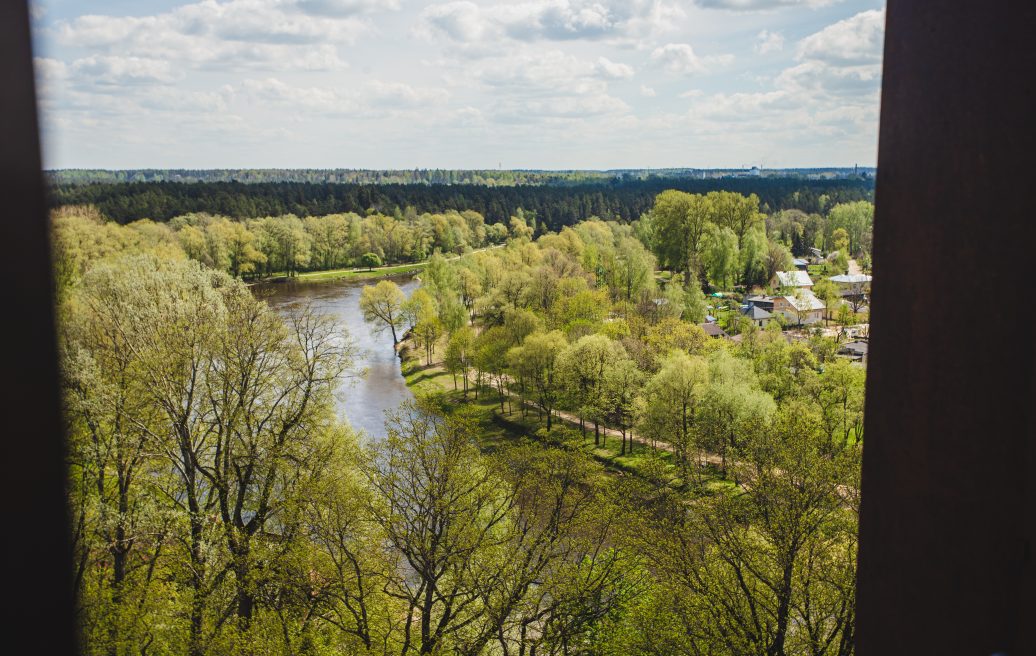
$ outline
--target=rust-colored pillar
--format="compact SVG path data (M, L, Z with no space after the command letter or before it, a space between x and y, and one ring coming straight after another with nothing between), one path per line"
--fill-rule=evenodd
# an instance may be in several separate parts
M1036 37L1036 5L1005 0L888 1L876 200L872 334L867 395L858 588L858 653L862 656L1036 654L1036 610L1033 605L1034 440L1036 329L1036 301L1030 293L1036 280Z
M0 1L0 233L0 280L3 286L3 345L0 351L3 384L0 394L0 496L3 501L0 576L0 618L4 653L71 654L75 649L71 587L71 557L69 552L65 500L64 443L60 419L50 257L37 121L27 0Z

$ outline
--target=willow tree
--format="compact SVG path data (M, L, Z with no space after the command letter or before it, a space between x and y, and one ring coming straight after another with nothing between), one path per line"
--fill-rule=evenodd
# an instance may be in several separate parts
M390 329L394 345L399 343L397 330L404 326L406 315L404 311L404 305L407 300L405 294L393 281L383 280L372 286L367 286L362 289L359 303L361 311L366 321L374 324L375 330Z

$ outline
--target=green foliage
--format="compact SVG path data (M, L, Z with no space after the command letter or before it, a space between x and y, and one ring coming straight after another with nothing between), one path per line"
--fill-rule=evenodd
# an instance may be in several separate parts
M367 267L369 271L375 267L382 266L383 262L381 258L377 253L367 252L360 257L360 261L361 265Z
M853 653L855 550L865 370L835 355L838 342L819 333L792 342L777 323L744 331L736 342L708 337L698 325L708 308L696 271L718 286L753 285L790 266L790 247L824 231L824 218L781 214L768 238L755 197L717 193L696 197L677 191L661 194L653 212L635 226L594 219L552 234L541 213L515 211L515 240L456 260L447 255L494 238L474 211L422 216L410 207L387 215L279 216L246 223L200 214L117 227L84 207L55 214L65 399L71 430L70 506L77 527L80 615L86 653L372 653L717 654L847 655ZM360 444L335 418L332 395L349 359L348 343L330 321L303 307L275 316L233 277L357 262L366 252L389 261L429 256L420 287L409 298L390 280L364 287L359 303L366 320L398 337L408 328L403 358L444 366L422 390L439 389L390 415L387 439ZM685 238L703 216L697 250L661 253L660 234ZM677 261L678 273L654 275L654 258L637 238L648 237L660 262ZM824 297L836 291L819 280L815 291Z

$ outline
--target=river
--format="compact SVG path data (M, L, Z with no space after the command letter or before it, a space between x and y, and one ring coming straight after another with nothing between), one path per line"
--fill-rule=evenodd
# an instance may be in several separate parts
M398 359L395 353L390 332L374 332L371 325L364 321L359 305L359 298L363 288L379 281L355 281L343 280L323 283L274 283L261 285L256 288L257 294L276 310L298 302L311 302L315 309L333 316L348 333L356 348L355 371L366 371L366 376L353 378L342 383L336 395L339 414L356 430L361 430L373 437L384 436L384 412L413 397L401 373ZM396 280L407 296L419 286L419 282L412 279Z

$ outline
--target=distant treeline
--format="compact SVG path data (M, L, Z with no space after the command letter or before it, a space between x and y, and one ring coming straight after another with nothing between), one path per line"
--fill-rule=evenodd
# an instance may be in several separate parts
M46 172L48 179L53 185L134 182L226 182L267 183L283 182L380 184L420 184L443 185L471 184L493 186L534 185L565 186L590 183L604 184L621 181L657 179L696 179L734 177L755 174L771 177L821 178L825 179L854 177L858 175L873 177L874 169L865 167L841 168L828 167L755 171L740 169L704 169L682 168L591 170L487 169L400 169L388 170L366 169L148 169L122 170L90 169L63 169Z
M60 184L51 187L51 205L94 205L109 218L124 224L144 217L161 222L186 213L203 212L239 218L252 218L290 214L304 216L354 212L361 214L373 211L391 215L412 207L417 213L473 210L483 215L488 223L505 222L521 208L534 211L540 224L552 230L595 216L605 219L633 220L651 208L656 195L667 188L699 194L719 190L758 195L763 212L794 208L809 213L821 213L838 203L873 199L874 179L859 177L829 180L756 177L700 179L662 178L564 186L491 186L471 184L455 185L267 183L248 184L240 182L186 183L175 182Z

